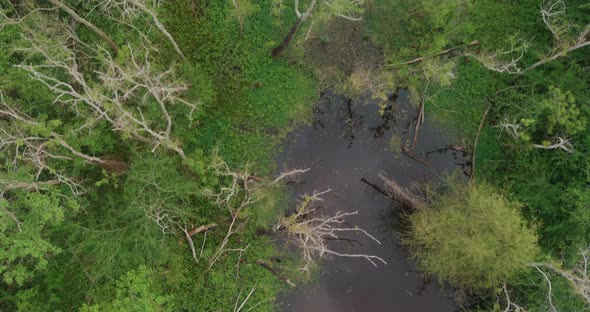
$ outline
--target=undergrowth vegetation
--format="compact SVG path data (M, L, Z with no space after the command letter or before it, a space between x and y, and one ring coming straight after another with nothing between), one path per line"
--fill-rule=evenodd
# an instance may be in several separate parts
M33 130L32 135L47 136L53 154L56 140L63 138L75 149L95 158L69 160L76 155L68 154L60 159L40 160L60 169L83 192L72 194L67 185L52 179L53 169L42 168L37 178L48 178L47 182L36 184L33 169L17 154L26 140L16 142L17 155L2 152L2 191L0 237L2 248L0 309L30 311L165 311L231 311L254 308L258 311L274 311L279 292L285 289L285 282L257 263L262 261L275 268L281 260L280 273L298 282L297 258L290 254L282 254L267 231L286 208L287 196L279 185L254 192L251 206L241 212L234 212L215 201L215 194L226 192L233 182L230 173L220 174L215 169L221 158L230 168L251 173L250 179L267 179L274 171L274 156L281 138L291 129L306 120L318 92L313 75L286 60L270 58L270 49L283 35L285 26L277 21L265 1L238 1L250 5L251 10L236 13L231 1L167 1L157 8L158 17L179 47L186 60L179 59L167 38L153 28L149 15L138 14L130 16L114 7L93 6L91 2L62 1L112 38L119 47L114 63L125 69L134 53L139 64L147 53L157 56L145 59L153 72L173 71L179 84L188 86L180 101L166 107L172 122L170 134L172 142L161 141L152 145L135 140L146 131L137 132L121 119L111 125L99 116L89 114L86 120L80 118L90 100L77 101L78 106L70 106L71 93L58 98L45 85L15 66L21 64L42 65L45 57L22 52L29 46L26 27L35 28L46 19L58 30L61 22L71 25L72 39L89 44L71 48L72 55L83 60L80 68L91 87L101 83L93 73L109 60L93 53L97 44L103 55L111 54L95 33L82 25L74 23L71 15L51 9L26 12L32 8L4 0L0 6L4 13L0 38L0 78L3 113L13 106L37 120L46 121L54 135ZM157 108L157 95L131 96L126 105L138 105L127 116L155 120L147 126L154 127L165 122ZM46 70L57 79L69 84L67 72ZM233 218L239 233L225 242L227 233L232 232ZM81 126L92 129L80 135L74 129ZM1 113L4 130L12 125ZM198 104L191 112L182 101ZM183 149L177 154L166 150L165 146ZM23 23L3 23L24 16ZM242 195L231 199L231 206L242 200ZM202 225L209 226L203 231L196 231Z

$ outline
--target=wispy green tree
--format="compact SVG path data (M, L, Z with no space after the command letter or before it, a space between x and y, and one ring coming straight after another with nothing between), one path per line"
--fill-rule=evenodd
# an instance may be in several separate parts
M532 262L538 252L537 238L533 230L526 225L519 212L520 205L509 200L488 185L462 184L452 180L449 192L434 199L432 207L420 209L410 216L411 229L405 240L417 262L419 267L427 274L436 274L443 283L456 287L478 290L490 289L499 286L507 279L526 268L528 262Z

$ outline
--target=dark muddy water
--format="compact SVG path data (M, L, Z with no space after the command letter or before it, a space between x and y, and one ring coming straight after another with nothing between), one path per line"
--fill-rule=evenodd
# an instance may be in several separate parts
M320 311L324 312L371 311L452 311L456 309L442 289L434 282L424 282L407 259L408 255L399 244L399 239L391 229L392 212L396 205L359 180L363 177L380 185L377 175L382 171L406 187L414 182L432 178L448 170L458 169L456 163L463 161L450 152L429 154L426 159L425 153L452 143L453 137L426 116L415 151L418 156L424 158L431 166L427 167L399 152L400 140L412 140L414 123L406 133L408 125L416 115L416 109L408 103L407 94L402 92L381 117L375 104L356 104L341 96L326 92L317 106L314 124L304 127L290 135L278 160L281 168L312 168L301 179L300 183L289 185L295 194L311 193L315 190L321 191L330 188L334 190L324 198L327 209L333 212L338 210L350 212L358 209L358 215L350 218L350 224L359 226L367 230L381 241L381 245L361 237L350 237L361 241L362 246L342 242L334 242L334 248L339 251L372 254L382 257L388 264L375 267L365 260L357 258L335 258L322 261L321 276L317 283L303 287L282 299L283 311Z

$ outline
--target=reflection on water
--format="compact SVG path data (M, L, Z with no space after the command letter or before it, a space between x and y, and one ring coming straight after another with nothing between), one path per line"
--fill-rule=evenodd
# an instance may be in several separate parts
M398 152L392 150L390 141L396 142L411 139L412 131L407 132L408 124L415 117L416 109L409 104L407 93L401 92L398 98L392 97L383 114L378 114L378 107L374 104L357 104L342 96L326 91L317 105L313 125L302 128L290 135L278 160L282 168L312 168L301 178L304 182L289 185L295 194L311 193L315 190L334 189L325 198L325 203L330 212L358 210L359 214L349 219L351 223L367 230L381 241L381 246L361 236L349 238L361 241L362 246L345 242L330 242L338 251L357 252L378 255L387 261L388 265L373 266L367 261L357 258L336 258L322 262L321 276L318 283L298 290L282 299L283 311L319 311L323 312L370 311L451 311L455 309L450 300L436 283L423 281L412 265L407 262L408 255L399 244L399 240L391 229L399 220L399 214L395 213L396 205L360 181L364 177L370 181L378 182L377 174L383 172L403 185L432 178L446 171L455 169L457 160L449 153L429 153L427 160L431 166L426 167ZM426 119L426 123L422 126L415 152L421 157L425 157L425 153L446 145L452 141L442 128Z

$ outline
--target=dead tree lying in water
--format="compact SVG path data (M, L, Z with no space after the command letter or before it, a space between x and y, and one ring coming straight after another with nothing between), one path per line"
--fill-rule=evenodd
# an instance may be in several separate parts
M405 207L414 210L418 210L424 208L426 205L424 201L420 198L412 193L408 190L398 185L395 181L390 179L386 177L384 173L380 173L379 176L384 183L384 187L381 187L367 180L363 177L360 181L370 186L374 189L380 193L393 200L396 201Z
M363 258L370 262L372 265L377 266L377 261L387 264L381 257L359 253L359 254L340 252L331 249L326 242L329 240L339 240L341 234L349 232L356 232L364 235L379 244L379 241L365 230L357 227L348 226L345 219L349 216L356 215L358 211L350 212L346 212L338 211L332 216L321 213L320 208L317 204L323 201L322 196L331 191L330 189L322 192L315 192L311 195L303 195L300 203L295 212L279 220L276 230L284 230L287 234L302 250L305 264L301 269L306 272L315 258L322 258L330 255L340 257Z

